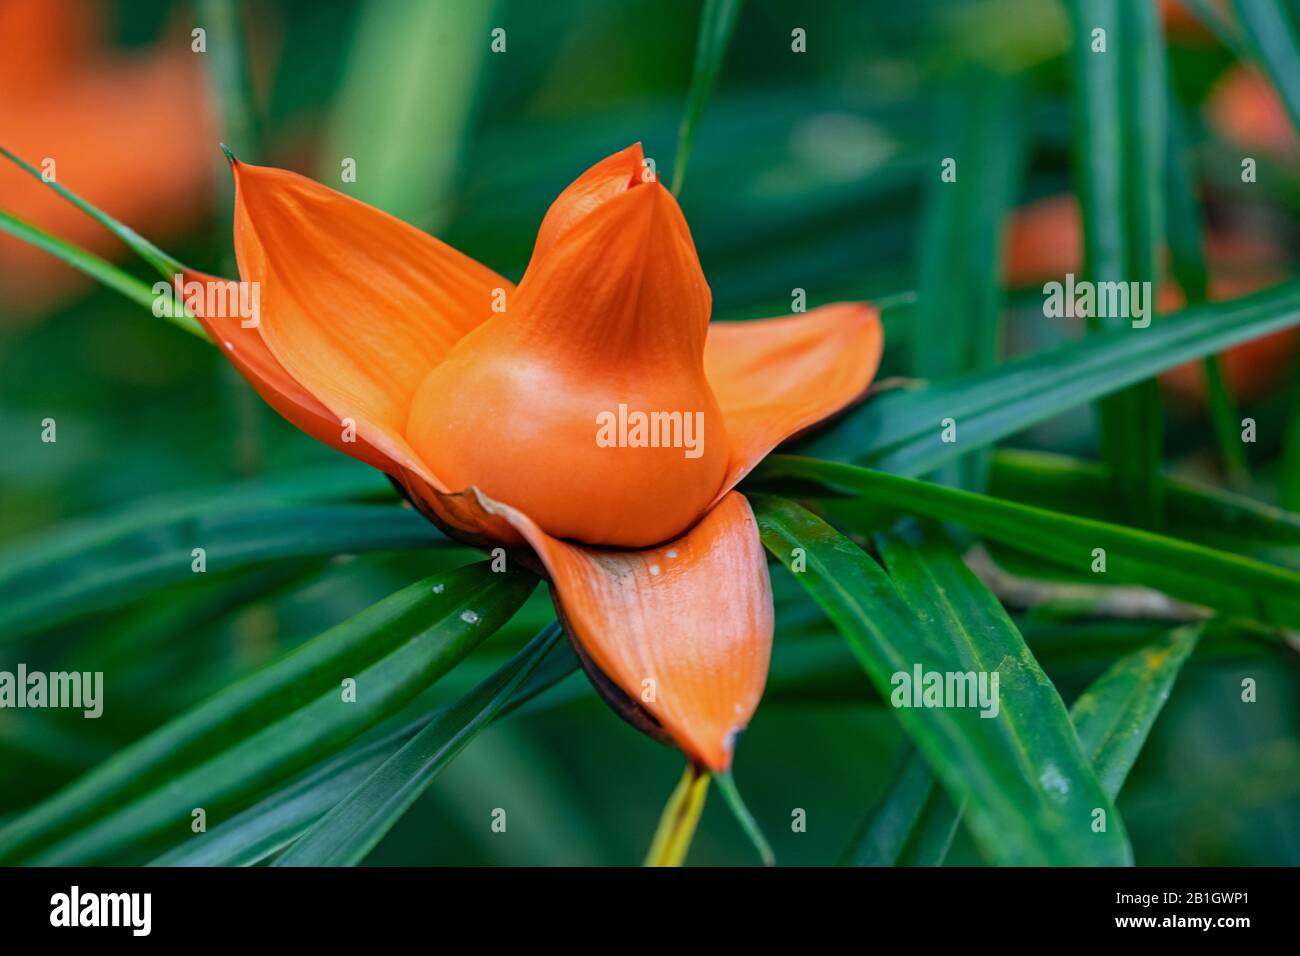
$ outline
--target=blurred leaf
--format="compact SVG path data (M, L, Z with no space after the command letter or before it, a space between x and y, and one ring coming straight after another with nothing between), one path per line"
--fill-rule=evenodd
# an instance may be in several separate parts
M720 73L742 5L742 0L704 0L700 16L696 56L687 104L678 135L671 190L674 195L679 195L684 179L685 169L694 139L695 129L704 111Z
M246 162L257 162L259 158L257 122L253 108L243 30L239 14L240 0L198 0L198 15L207 31L209 48L204 58L221 118L223 140ZM229 175L222 177L228 193L233 194Z
M1171 110L1168 127L1167 161L1165 180L1170 271L1184 294L1187 303L1194 305L1208 301L1208 271L1204 250L1204 224L1187 161L1185 141L1178 112ZM1219 449L1227 474L1234 484L1244 485L1248 480L1245 452L1238 433L1240 417L1226 384L1219 355L1204 357L1203 366L1209 411Z
M176 583L196 580L194 549L203 549L207 573L216 575L275 560L356 553L437 547L448 542L431 524L414 510L386 505L326 505L275 507L182 508L132 521L109 519L73 532L59 531L29 543L12 544L0 552L0 642L13 640L58 623L128 603L145 594Z
M1240 617L1282 627L1300 627L1300 573L1241 556L1138 529L1070 515L853 466L779 455L769 458L760 469L759 475L807 478L835 490L863 496L877 505L957 524L981 535L1081 573L1092 568L1097 548L1105 551L1105 573L1096 575L1100 583L1145 585L1196 605L1206 606Z
M328 811L351 794L431 720L426 708L412 716L401 712L335 756L314 767L282 789L202 835L177 847L150 863L155 866L236 866L257 864L297 839ZM496 717L500 719L542 694L579 670L576 656L557 652L549 656L516 691ZM451 708L442 706L433 714L433 721L445 716Z
M468 3L433 3L422 0L367 0L360 8L354 33L355 40L325 148L321 152L320 180L396 216L435 230L444 224L477 99L479 83L494 39L492 29L505 23L496 19L497 5L490 0ZM341 181L342 162L355 160L355 181ZM527 37L506 36L507 43L526 43Z
M406 812L437 775L515 695L519 687L563 638L563 631L557 621L547 626L501 670L430 722L321 819L275 861L277 866L349 866L358 864Z
M1247 41L1270 76L1289 114L1294 129L1300 130L1300 45L1297 41L1297 25L1283 3L1278 0L1233 0L1233 6Z
M1232 493L1172 479L1162 479L1167 522L1163 530L1171 536L1300 570L1300 515ZM1103 520L1119 511L1114 500L1116 495L1102 467L1095 463L1049 453L1003 450L994 455L989 494L1023 504Z
M800 453L833 460L854 460L888 471L911 475L924 474L949 460L1172 367L1300 323L1300 281L1226 303L1202 305L1165 318L1142 330L1114 329L1004 362L995 368L915 389L891 392L874 397L830 427L796 446ZM952 417L957 425L957 442L942 441L942 419Z
M955 165L955 180L945 181L936 160L924 208L918 286L921 293L911 345L913 374L924 379L941 379L995 365L1001 353L1003 331L1002 224L1015 197L1024 162L1024 139L1019 115L1020 91L1010 79L990 70L969 69L963 76L964 90L943 128L955 128L956 143L944 145ZM943 468L939 480L979 491L987 464L986 456L980 450Z
M33 859L46 863L84 863L132 859L158 842L169 846L189 834L190 810L203 806L213 823L245 806L272 785L329 754L398 709L445 673L513 615L536 584L531 575L492 573L485 562L413 584L304 645L267 668L235 684L131 746L0 830L0 862ZM356 701L342 701L341 679L355 678Z
M1185 7L1228 49L1239 59L1245 59L1245 53L1235 24L1228 19L1220 8L1220 0L1177 0Z
M927 803L935 792L936 779L926 758L913 749L896 774L890 787L880 802L865 818L860 830L847 846L838 863L842 866L889 866L896 865Z
M1280 500L1283 506L1293 512L1300 512L1300 388L1294 394L1283 440L1283 454L1279 479L1280 487Z
M764 495L751 498L767 550L789 566L794 549L802 549L807 568L796 575L844 634L882 697L892 696L895 673L911 674L917 665L926 673L987 672L1001 675L1000 711L995 718L984 718L976 708L895 708L895 715L944 781L949 793L967 794L967 811L982 851L990 861L1003 864L1131 864L1127 839L1118 823L1103 836L1090 832L1090 809L1109 805L1079 750L1061 701L1000 606L943 541L927 540L913 543L896 534L881 537L890 575L841 534L793 502Z
M1076 183L1083 224L1086 279L1096 283L1145 283L1149 319L1155 312L1156 258L1164 239L1162 198L1166 135L1166 76L1163 41L1156 4L1118 0L1066 0L1070 22ZM1153 379L1107 396L1099 403L1102 452L1135 520L1160 522L1158 473L1162 439L1159 392ZM1151 330L1131 327L1132 316L1089 316L1089 330L1115 329L1141 337ZM1105 42L1104 50L1095 49L1095 42Z

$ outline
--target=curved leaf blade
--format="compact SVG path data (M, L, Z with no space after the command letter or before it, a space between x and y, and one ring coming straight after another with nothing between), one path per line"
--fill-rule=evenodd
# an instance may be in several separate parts
M0 556L0 643L16 640L34 632L108 608L119 607L158 588L198 579L193 567L197 549L202 549L206 573L220 574L275 560L354 553L428 548L447 544L447 540L414 510L383 505L315 505L296 507L269 506L243 507L187 507L133 521L111 518L70 534L59 532L41 540L9 546Z
M742 5L742 0L705 0L701 11L697 48L688 100L679 131L671 191L675 196L680 193L696 127L703 113L720 73Z
M402 816L444 767L506 706L521 685L560 641L564 630L554 622L535 637L499 671L429 723L320 820L275 861L276 866L348 866L358 864Z
M800 454L836 461L853 461L903 475L922 475L971 451L1018 432L1076 406L1087 403L1183 363L1217 353L1239 343L1300 324L1300 282L1291 282L1223 304L1202 304L1163 318L1146 329L1113 329L1001 363L998 367L914 389L880 394L816 436L797 445ZM958 442L942 441L943 419L951 417L956 422Z
M1121 826L1112 826L1106 834L1091 833L1090 811L1110 805L1083 759L1059 698L995 600L965 568L948 561L940 581L927 577L933 573L906 541L889 540L895 579L850 541L795 503L764 495L752 498L765 546L784 563L791 564L795 548L802 549L808 569L796 575L845 636L882 697L892 696L896 674L912 674L918 664L924 673L993 669L1008 676L1011 693L1002 695L1000 714L988 720L972 708L896 708L896 716L952 793L965 794L973 831L985 855L994 862L1012 864L1128 864L1132 858ZM905 594L919 602L909 606Z
M1220 550L1137 529L1056 512L853 466L780 455L770 457L762 467L763 475L807 478L838 490L864 496L877 505L960 525L970 531L1079 573L1087 573L1097 559L1096 549L1104 550L1105 570L1098 582L1145 585L1182 600L1269 625L1300 628L1300 573Z
M431 718L426 708L420 708L414 717L403 711L335 756L308 771L283 788L204 834L193 835L187 842L149 863L153 866L245 866L259 863L299 838L328 811L348 796L432 719L442 716L449 708L438 708ZM496 717L501 719L550 690L579 669L576 656L558 652L551 655L516 691Z
M189 833L188 818L193 807L204 807L214 822L246 805L267 788L338 748L396 711L452 667L514 614L536 584L531 575L492 573L484 563L415 583L318 637L152 733L0 829L0 861L93 862L132 853L153 840L168 844ZM356 679L356 702L344 702L339 689L342 678Z

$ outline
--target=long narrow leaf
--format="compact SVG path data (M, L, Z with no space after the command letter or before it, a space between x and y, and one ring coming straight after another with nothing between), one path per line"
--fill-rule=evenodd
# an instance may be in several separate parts
M1166 509L1165 533L1173 537L1300 570L1300 514L1229 492L1172 479L1164 479L1162 494ZM1055 511L1103 520L1116 513L1114 490L1101 465L1051 453L1003 450L994 455L989 492L996 497Z
M411 806L439 772L486 726L514 695L517 689L558 644L564 632L557 622L544 629L503 668L433 720L300 838L275 863L279 866L329 865L341 866L358 864Z
M1000 281L1003 220L1015 197L1023 165L1024 141L1017 111L1020 91L1010 79L989 69L972 69L964 78L965 93L955 105L955 148L955 180L942 176L936 162L923 215L919 287L922 292L911 349L913 373L921 378L939 379L994 366L1001 353L1003 329L1003 296ZM941 471L943 482L981 490L988 457L978 452Z
M837 490L864 496L878 506L958 524L978 534L1079 573L1104 565L1096 574L1098 584L1136 584L1154 588L1182 600L1273 626L1300 627L1300 573L1253 559L1137 529L1074 516L852 466L776 455L763 465L762 474L806 478Z
M704 0L700 18L696 55L688 100L679 131L671 189L675 196L680 192L696 128L711 95L721 69L742 5L742 0Z
M1082 749L1091 762L1102 788L1113 801L1117 797L1182 667L1195 647L1201 631L1200 625L1173 630L1162 640L1123 657L1085 690L1069 711ZM916 754L901 770L884 802L869 815L840 860L846 865L939 865L946 855L962 812L944 794L933 787L934 776L924 758Z
M1297 24L1284 4L1278 0L1234 0L1233 4L1249 45L1267 70L1280 95L1295 128L1300 130L1300 41L1297 36Z
M1092 762L1104 789L1113 799L1119 793L1173 687L1183 665L1197 645L1203 626L1194 625L1171 631L1164 640L1123 657L1087 688L1072 706L1070 713L1084 751Z
M897 707L896 716L952 792L968 795L968 815L983 852L991 861L1014 864L1129 863L1132 857L1119 824L1103 835L1090 832L1089 812L1108 803L1079 753L1062 704L1005 616L969 572L951 565L942 582L922 578L931 573L901 542L891 542L897 574L909 579L908 593L924 596L932 616L907 604L893 579L853 543L793 502L760 494L752 498L764 543L787 566L807 567L796 575L845 636L880 694L889 699L898 686L894 675L936 672L943 674L979 669L999 673L1010 691L1000 697L1000 714L985 719L975 707ZM987 648L979 645L996 630L997 637ZM1005 653L1015 642L1021 650ZM1013 719L1007 711L1023 708ZM964 588L960 599L951 590Z
M119 607L152 590L180 582L200 580L203 574L219 574L274 560L364 552L418 549L447 545L447 540L414 510L382 505L320 505L288 508L276 507L219 510L209 513L189 511L112 534L77 552L54 548L53 560L25 560L21 546L11 546L0 558L0 642L16 640L38 630L111 607Z
M37 855L46 862L92 862L111 858L153 838L170 845L189 832L190 811L202 806L214 822L245 805L261 791L333 751L395 711L439 677L514 614L536 582L526 574L497 574L480 564L409 586L217 695L134 744L0 830L0 861L11 862ZM344 700L341 683L346 677L355 680L355 700Z
M1117 0L1066 0L1070 17L1075 159L1079 201L1083 219L1086 279L1095 283L1145 283L1148 320L1153 309L1156 256L1162 240L1161 180L1166 142L1163 43L1155 5ZM1149 380L1105 396L1099 404L1102 452L1135 517L1149 519L1159 514L1157 473L1161 451L1160 401L1154 380ZM1114 329L1140 337L1150 329L1129 326L1135 315L1090 315L1089 329Z
M1115 329L1005 362L996 368L911 390L887 393L871 399L834 426L798 446L800 453L833 460L856 461L900 474L919 475L978 448L1177 365L1225 350L1233 345L1300 324L1300 282L1293 282L1227 303L1198 306L1160 320L1143 330ZM956 441L944 441L944 419L955 422Z
M244 866L259 863L299 838L330 809L342 801L431 720L426 709L412 715L403 711L337 755L300 776L282 789L206 833L197 835L150 863L155 866ZM497 720L532 701L579 670L575 655L557 652L549 656L517 690L497 716ZM448 707L437 710L435 718L444 714Z
M151 287L103 259L52 235L0 209L0 229L74 267L99 283L147 309L154 310L158 299ZM160 310L163 317L185 331L210 343L206 332L184 305L170 297Z
M30 175L39 180L67 201L97 221L120 239L165 279L170 280L178 273L184 271L184 266L176 259L145 239L132 229L113 218L55 180L47 180L37 168L0 145L0 155L12 162Z

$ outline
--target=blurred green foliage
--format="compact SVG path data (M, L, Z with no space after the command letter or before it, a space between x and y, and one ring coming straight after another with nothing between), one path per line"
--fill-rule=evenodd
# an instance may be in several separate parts
M989 237L965 222L936 237L931 178L954 141L997 123L1015 127L979 142L991 185L1019 204L1068 190L1072 182L1067 17L1054 0L917 0L904 4L748 0L715 91L698 127L681 197L721 318L788 313L792 288L806 288L810 305L917 290L931 304L909 351L913 310L891 314L883 376L945 374L1076 337L1078 330L1043 321L1038 291L1000 287ZM251 72L247 158L294 168L406 218L517 280L551 198L595 160L638 140L668 175L695 56L697 5L640 0L418 4L420 15L400 16L386 0L328 3L283 0L238 6ZM101 289L43 314L14 315L0 289L0 537L7 545L106 510L296 468L351 468L263 407L217 352ZM191 705L413 581L466 561L467 552L447 548L350 558L299 557L175 586L0 646L0 666L107 671L107 707L98 722L56 711L0 711L0 824ZM577 675L481 734L437 779L367 859L368 864L629 864L639 861L680 769L680 756L627 729ZM1240 636L1221 645L1207 636L1190 660L1117 802L1139 864L1297 864L1300 860L1300 679L1295 654ZM778 631L768 694L740 748L735 777L783 864L833 864L908 757L906 738L829 622L790 578L774 568ZM1261 155L1259 183L1243 187L1234 150L1207 128L1201 104L1235 56L1214 42L1172 40L1168 50L1173 112L1188 142L1209 221L1246 223L1282 248L1294 273L1300 172ZM1068 704L1120 656L1164 634L1160 622L1098 620L1078 608L1016 610L1016 624ZM451 703L495 671L551 617L540 588L517 617L436 687L435 701ZM1259 421L1259 442L1247 448L1256 497L1276 500L1284 429L1300 391L1294 373L1245 409ZM1214 432L1200 409L1175 405L1166 419L1165 470L1221 484ZM117 44L143 52L197 13L169 0L123 0L112 7ZM690 862L749 865L754 853L716 795L707 805ZM1016 446L1095 456L1099 442L1087 408L1076 408L1016 438ZM169 252L201 269L232 269L227 199ZM969 116L971 70L1016 92L990 119ZM969 358L964 294L982 328L1003 336L998 350ZM968 271L948 287L942 243L960 243ZM948 862L980 861L963 829ZM358 158L358 183L337 182L342 156ZM492 833L489 814L502 806L512 815L508 834ZM507 53L490 53L488 29L506 29ZM58 419L58 443L38 441L45 416ZM1258 703L1240 704L1242 678L1258 682ZM791 53L791 28L807 31L807 54ZM362 498L393 500L379 478ZM806 833L790 828L796 810L806 812ZM226 176L214 141L213 178Z

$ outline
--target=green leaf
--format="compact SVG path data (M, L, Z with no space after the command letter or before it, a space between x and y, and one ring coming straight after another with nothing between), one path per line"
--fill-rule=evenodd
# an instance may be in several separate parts
M1232 493L1173 479L1163 479L1162 495L1166 509L1165 534L1188 541L1300 570L1300 515ZM1114 490L1101 465L1051 453L1001 450L993 458L989 494L1023 504L1102 520L1118 512Z
M1083 752L1091 762L1103 789L1112 800L1116 799L1183 665L1196 646L1202 627L1198 625L1175 629L1159 641L1123 657L1083 692L1069 712ZM947 853L962 813L945 795L933 787L934 777L925 758L915 753L902 768L884 801L869 815L841 859L841 865L940 865Z
M1233 0L1238 20L1250 46L1267 71L1279 93L1295 128L1300 130L1300 44L1297 40L1297 24L1283 4L1275 0Z
M121 240L164 278L169 281L178 273L185 271L183 264L141 236L132 229L97 208L53 179L47 180L38 169L0 145L0 154L43 183L64 199L97 221Z
M510 25L492 0L470 3L432 3L421 0L369 0L361 6L353 32L355 38L321 158L320 180L387 212L435 230L446 224L466 142L472 131L481 82L489 62L509 58L511 46L527 44L530 38L511 31L505 54L492 54L493 27ZM346 157L355 161L356 181L341 181L341 164Z
M150 866L244 866L259 863L293 842L334 806L342 801L431 720L428 708L416 701L402 713L394 716L337 755L317 765L275 793L201 835L197 835L152 862ZM497 716L497 720L530 702L579 670L576 656L556 651L517 690ZM433 720L444 715L450 708L444 706L434 711Z
M1178 0L1190 12L1228 49L1239 59L1246 59L1246 54L1235 24L1228 20L1218 7L1218 0Z
M1084 752L1092 762L1105 791L1113 798L1118 795L1149 734L1150 730L1169 695L1182 666L1196 646L1204 625L1192 625L1172 631L1162 641L1123 657L1088 687L1072 706L1070 714Z
M1013 502L847 465L774 455L760 468L760 475L807 478L839 491L864 496L875 505L958 524L980 536L994 540L1079 573L1091 573L1096 548L1105 551L1105 573L1096 575L1099 583L1145 585L1182 600L1269 625L1291 628L1300 626L1300 573L1234 554L1145 531L1028 506Z
M35 631L112 607L119 607L159 588L197 579L195 549L203 549L206 573L216 575L275 560L365 552L420 549L445 545L448 540L414 510L385 505L323 505L288 507L275 505L258 507L185 507L124 521L115 518L8 547L0 555L0 643L15 640Z
M1283 450L1279 480L1279 496L1282 506L1294 512L1300 511L1300 389L1297 389L1292 399L1292 404L1286 424L1286 429L1283 439Z
M218 825L207 833L195 835L151 862L150 866L249 866L263 861L294 841L333 806L342 800L398 749L418 728L419 723L407 720L401 727L377 740L359 741L259 802Z
M433 779L508 702L541 661L560 643L564 631L557 622L550 624L513 657L508 664L443 713L438 715L321 819L275 861L277 866L346 866L358 864L407 811Z
M1162 182L1166 141L1166 71L1158 10L1154 4L1109 0L1066 0L1070 22L1075 156L1074 165L1083 224L1086 279L1095 282L1142 282L1154 291L1156 258L1163 243ZM1153 379L1107 396L1099 403L1102 453L1129 505L1132 517L1150 520L1159 517L1158 474L1162 439L1159 392ZM1090 316L1089 329L1128 329L1132 316ZM1095 50L1095 30L1104 30L1105 50ZM1147 297L1148 319L1154 308L1154 293Z
M198 14L207 31L209 48L204 57L221 117L223 139L246 161L256 161L259 154L257 128L244 36L241 26L239 5L222 0L198 0Z
M70 244L0 209L0 229L72 266L106 287L121 294L130 300L152 311L158 299L149 286L98 256ZM168 307L162 309L162 317L172 322L182 329L209 342L207 333L188 310L173 299L167 299Z
M671 190L677 196L684 180L685 169L694 139L695 130L715 86L742 6L742 0L705 0L701 11L696 56L687 105L679 130Z
M1197 304L1208 300L1208 271L1204 251L1204 224L1187 161L1185 139L1178 114L1171 111L1168 133L1168 160L1165 179L1168 220L1167 236L1169 245L1170 271L1180 286L1188 303ZM1225 381L1220 358L1215 354L1202 360L1210 415L1225 470L1234 484L1243 485L1248 481L1245 453L1237 431L1240 419Z
M1147 329L1117 329L1093 333L1086 338L1001 363L998 367L912 390L889 392L872 398L831 427L797 446L800 453L833 460L853 460L892 472L913 475L926 474L946 462L1080 405L1180 364L1225 350L1233 345L1300 324L1300 282L1293 282L1227 303L1197 306L1154 322ZM943 419L952 418L956 422L957 442L942 441Z
M531 575L492 573L485 562L411 585L302 646L261 671L233 685L130 746L0 830L0 862L89 863L133 857L145 846L174 844L188 834L191 809L203 806L214 824L252 801L269 787L323 758L394 712L445 673L513 615L536 584ZM343 702L340 683L345 678L356 679L356 701Z
M935 789L936 779L926 758L919 752L912 750L894 778L889 790L863 821L862 826L842 855L837 866L893 866L898 862L910 837Z
M1019 118L1020 90L1010 79L987 69L969 69L963 76L965 93L954 105L955 147L947 146L957 164L956 180L944 181L936 161L923 214L919 286L922 291L912 342L912 372L920 378L939 379L997 364L1003 335L1002 246L1001 228L1016 193L1024 163L1024 139ZM942 471L943 482L980 489L988 459L979 452Z
M899 535L885 535L880 542L890 575L845 537L793 502L760 494L751 498L767 550L789 565L800 548L807 567L796 576L846 637L882 698L892 697L896 674L969 672L997 673L1002 687L998 716L986 719L975 707L897 707L894 713L952 793L965 794L971 827L984 854L991 862L1006 864L1128 864L1132 859L1121 825L1112 826L1105 835L1090 832L1091 808L1110 806L1078 749L1063 704L1000 606L942 540L928 537L914 543Z
M776 862L771 846L753 815L743 801L731 770L713 774L718 789L724 800L757 852L764 866L774 866Z

